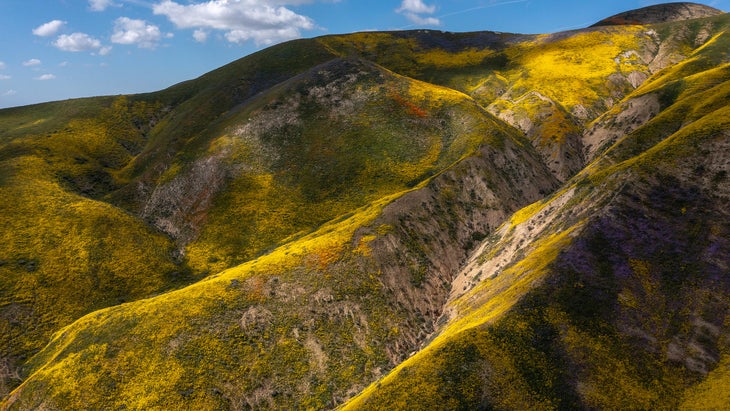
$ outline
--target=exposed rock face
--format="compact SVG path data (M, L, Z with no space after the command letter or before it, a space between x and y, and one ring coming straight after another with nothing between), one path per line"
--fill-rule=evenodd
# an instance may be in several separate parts
M654 92L626 100L620 106L598 119L584 132L582 140L584 150L583 154L588 164L598 155L619 139L645 124L660 112L659 97Z
M544 163L558 180L565 181L581 169L583 165L582 146L580 139L580 120L551 99L536 91L531 91L513 100L507 95L487 108L494 115L523 132L530 141L535 149L541 156Z
M142 217L150 221L156 227L170 236L182 245L187 244L197 233L207 211L210 207L214 197L224 185L226 172L219 158L210 157L196 161L188 172L183 176L157 187L153 192L142 213Z
M645 24L653 24L678 21L715 16L724 13L721 10L701 4L686 2L677 2L650 6L617 14L596 23L591 27L599 26Z
M391 233L373 240L370 244L386 292L415 319L423 320L414 327L404 327L403 338L397 346L417 349L425 336L432 333L453 286L454 276L466 262L474 247L517 209L540 198L557 187L558 181L531 150L525 150L510 140L502 148L484 147L478 156L468 158L435 179L424 188L407 194L386 207L375 225L381 224L391 227ZM409 352L391 351L403 356Z

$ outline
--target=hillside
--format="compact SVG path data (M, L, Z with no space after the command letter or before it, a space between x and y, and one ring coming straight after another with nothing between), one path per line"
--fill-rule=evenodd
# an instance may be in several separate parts
M730 16L690 3L673 3L619 14L587 29L542 35L418 31L354 33L294 41L274 46L195 79L155 93L74 100L0 110L0 217L5 228L0 248L0 408L6 409L498 409L717 409L728 402L730 350L730 123Z
M715 8L700 4L687 2L677 2L675 3L659 4L625 12L609 17L593 25L596 26L615 25L638 24L653 24L702 18L720 15L722 11Z

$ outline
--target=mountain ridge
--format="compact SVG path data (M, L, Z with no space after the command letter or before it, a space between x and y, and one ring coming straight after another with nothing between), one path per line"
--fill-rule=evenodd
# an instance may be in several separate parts
M0 111L2 214L8 227L0 254L2 278L2 332L3 409L56 408L212 409L351 408L673 408L722 403L728 345L728 228L727 97L727 15L692 21L675 21L655 26L615 26L536 36L422 31L336 35L281 44L158 93L54 103ZM92 290L100 292L87 306L58 309ZM75 277L56 277L60 263L71 267ZM130 285L144 277L160 279L137 290ZM13 218L27 201L27 219ZM112 236L123 225L132 230Z
M610 25L652 24L681 21L685 20L709 17L715 16L724 13L721 10L701 4L689 2L674 2L649 6L617 14L602 20L591 26L592 27Z

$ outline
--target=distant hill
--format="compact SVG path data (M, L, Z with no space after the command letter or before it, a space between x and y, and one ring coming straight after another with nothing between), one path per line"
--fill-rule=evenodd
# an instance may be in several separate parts
M655 5L646 7L617 14L600 21L592 26L622 25L633 24L655 24L680 21L717 16L723 14L723 11L706 5L688 2L678 2Z
M730 162L730 17L714 9L689 3L672 3L623 13L586 29L541 35L484 32L452 33L428 30L353 33L292 41L267 48L202 76L156 93L81 99L0 110L0 409L162 409L722 409L730 400Z

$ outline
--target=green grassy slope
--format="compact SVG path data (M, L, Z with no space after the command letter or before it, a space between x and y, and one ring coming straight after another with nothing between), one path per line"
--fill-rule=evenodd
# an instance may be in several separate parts
M382 270L376 257L386 254L376 246L379 238L399 239L404 226L381 223L387 206L410 207L400 199L425 189L457 191L459 183L443 175L408 192L388 195L338 220L324 224L319 230L279 247L272 252L183 289L154 298L133 302L94 313L59 331L51 343L27 364L30 377L8 398L10 408L58 407L63 408L113 408L123 406L140 409L168 409L182 406L207 409L233 407L330 408L349 397L417 347L412 324L423 324L422 312L400 300L399 295L383 287L393 273ZM496 129L481 145L484 152L509 146L516 156L515 168L525 173L539 163L530 151L523 152L510 134ZM425 287L408 277L399 279L404 289ZM520 181L519 174L504 177L503 190ZM504 173L496 169L480 170L485 176ZM407 214L423 213L418 203ZM427 283L436 272L427 272L422 280ZM445 216L444 220L458 227L461 223ZM440 240L455 242L446 232ZM458 173L462 162L448 168ZM550 184L548 172L544 170L541 177ZM401 250L391 250L392 258L397 258ZM525 188L536 183L522 179ZM418 238L411 238L411 244L418 246ZM79 383L88 388L79 392Z
M296 40L268 48L219 68L196 79L173 86L160 92L131 96L135 100L152 103L162 103L168 112L150 133L150 141L130 166L127 172L129 177L141 178L143 182L156 179L168 164L169 157L192 148L198 148L209 140L206 130L229 111L260 93L317 65L337 57L313 40ZM116 195L115 201L131 200L121 195Z
M23 362L47 343L52 333L90 311L153 295L188 284L199 278L181 257L176 243L143 220L139 210L149 179L157 177L169 161L167 153L190 141L225 111L264 89L333 56L302 41L272 48L188 82L160 92L145 95L90 98L0 110L0 216L5 227L0 253L2 294L0 298L0 390L3 395L20 382L17 376ZM290 59L300 64L281 64ZM258 79L263 69L268 77Z
M526 244L526 253L453 303L458 312L435 341L349 403L346 409L431 409L449 403L448 408L550 409L559 408L618 409L697 408L718 402L719 388L728 384L723 364L728 351L728 287L724 257L728 251L727 183L701 177L679 182L690 169L675 166L703 163L703 153L671 153L688 142L675 142L653 151L620 172L594 177L590 183L579 181L569 203L563 206L556 200L546 203L552 214L570 215L574 222L560 218L544 229L542 236ZM717 132L693 140L704 148L727 148L727 133ZM486 255L508 253L509 243L500 237ZM520 226L539 225L542 217L537 211ZM596 193L591 184L614 188L614 192ZM727 169L722 163L715 173Z
M310 69L224 112L225 105L210 105L222 114L190 114L188 107L214 97L230 87L231 74L239 71L244 61L159 94L73 101L61 112L54 111L61 103L5 111L9 137L3 153L7 155L7 167L15 171L2 198L12 230L7 231L6 297L3 306L6 329L4 357L12 371L46 343L51 333L89 311L148 296L238 264L294 238L300 237L328 220L418 184L489 144L500 148L507 138L519 157L530 157L530 168L541 167L517 135L460 92L405 78L366 61L336 59ZM537 191L547 192L554 182L543 173L537 190L509 201L503 214L533 199ZM313 253L323 266L339 259L343 245ZM308 45L288 44L279 48L308 54ZM47 110L49 117L34 121L27 130L11 128L16 121L22 127ZM30 281L21 274L38 268L42 280ZM268 65L271 57L255 55L252 66ZM25 203L49 198L44 206L23 208ZM167 233L173 241L145 226L143 220ZM200 126L178 123L177 117L199 122ZM174 100L187 92L194 97L181 103ZM5 389L20 382L12 375ZM76 255L79 248L93 256ZM37 332L24 332L32 323ZM392 355L402 356L402 346ZM27 242L29 234L38 240Z
M564 182L581 169L585 160L580 135L584 127L624 98L654 72L686 59L691 65L693 50L707 41L707 33L719 33L727 17L722 15L703 19L654 25L650 28L639 26L598 27L548 35L530 36L485 32L455 34L424 30L400 33L360 33L353 35L323 37L319 40L341 55L357 55L371 60L401 74L458 90L468 94L489 111L525 133L557 177Z
M55 331L90 311L158 293L187 283L188 268L172 259L173 243L139 219L98 199L121 182L115 174L143 143L143 134L128 117L134 116L124 99L99 98L5 110L0 117L3 130L0 142L0 221L3 227L0 250L0 363L9 371L0 377L3 393L18 382L12 375L29 356L44 346ZM136 105L142 112L148 108Z
M699 62L691 73L669 70L658 74L628 98L628 102L661 84L681 82L684 86L655 118L626 136L552 198L520 211L489 241L466 272L483 278L451 303L455 313L432 343L348 403L344 409L430 409L444 407L454 409L677 409L712 409L723 402L727 378L729 292L726 258L728 251L730 183L727 178L728 122L727 93L728 77L721 74L727 61L727 41L723 33L692 55ZM493 264L507 254L506 265ZM523 251L514 253L517 241Z
M655 39L641 27L607 28L603 27L551 35L525 36L486 32L453 34L430 31L415 31L403 33L361 33L353 35L322 37L321 41L342 55L358 55L372 60L399 73L461 91L473 97L482 106L525 133L558 177L565 181L582 167L582 158L579 137L582 124L593 119L634 88L636 84L648 76L648 64Z
M250 409L332 409L359 393L346 407L375 409L492 408L696 408L727 385L727 275L729 192L727 173L728 17L721 17L651 26L603 27L545 36L421 31L331 36L276 45L196 79L156 93L58 102L0 111L0 218L5 227L0 253L0 388L4 407L11 409Z
M209 207L204 225L198 228L189 223L190 230L200 231L185 249L191 265L213 272L243 262L270 248L293 234L307 232L325 222L381 197L413 186L465 156L473 154L479 146L492 138L492 129L502 127L465 95L455 91L401 77L365 61L337 59L316 68L253 100L238 111L231 112L218 126L200 159L215 159L224 175L221 193ZM170 168L180 170L157 190L162 197L167 190L173 191L181 179L196 180L196 169L184 166L190 159L177 159ZM148 212L156 217L156 207L164 207L166 201L160 200L159 204L153 202ZM179 217L184 220L195 219L193 215Z

